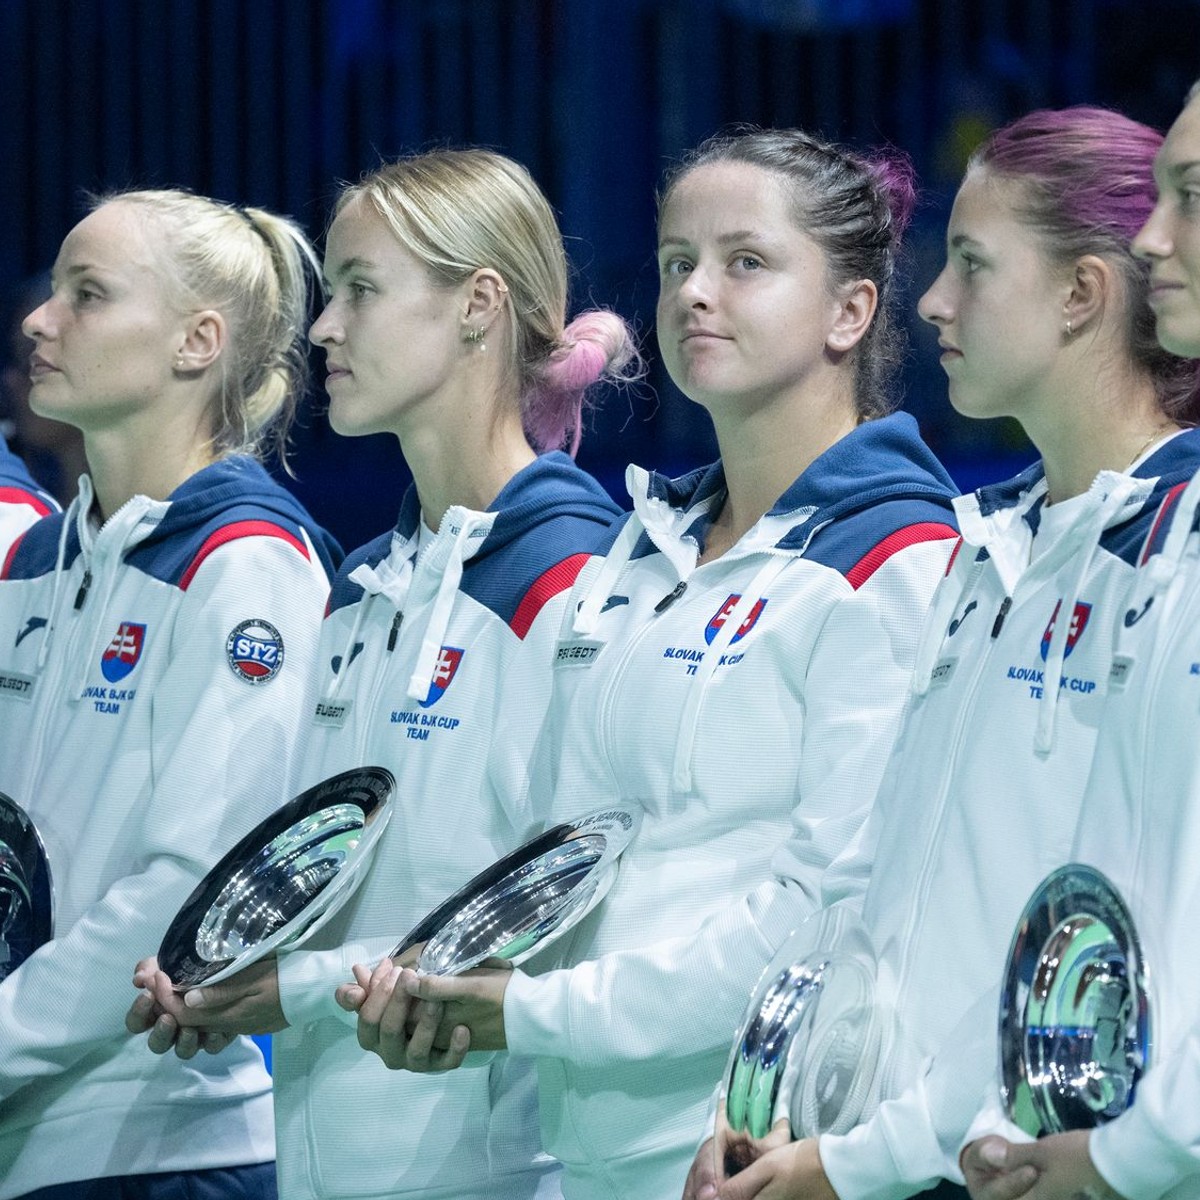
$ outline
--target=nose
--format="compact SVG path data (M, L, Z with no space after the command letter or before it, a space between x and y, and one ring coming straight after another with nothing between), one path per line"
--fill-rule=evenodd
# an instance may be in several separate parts
M1139 258L1144 259L1165 258L1172 253L1173 247L1168 228L1167 218L1161 199L1155 206L1145 223L1132 242L1132 252Z
M23 318L21 325L21 330L25 337L39 341L51 336L53 329L51 308L52 300L47 300Z
M947 275L948 267L945 267L918 301L917 310L919 315L924 321L939 326L951 320L953 315L949 294Z
M309 340L315 345L321 346L339 343L342 339L342 332L333 312L334 302L330 301L325 306L310 327L308 334Z
M690 270L682 279L678 288L679 299L689 308L709 309L712 305L712 288L708 273L698 264Z

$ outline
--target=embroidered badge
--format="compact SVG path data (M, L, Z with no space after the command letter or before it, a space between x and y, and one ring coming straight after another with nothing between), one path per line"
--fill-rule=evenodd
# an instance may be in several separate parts
M122 622L106 650L102 654L100 663L102 674L108 682L115 683L125 678L135 669L143 653L147 626L144 623Z
M230 633L226 642L226 656L231 669L235 675L249 684L256 685L267 683L279 673L285 659L285 650L282 636L274 626L262 619L252 619L241 622Z

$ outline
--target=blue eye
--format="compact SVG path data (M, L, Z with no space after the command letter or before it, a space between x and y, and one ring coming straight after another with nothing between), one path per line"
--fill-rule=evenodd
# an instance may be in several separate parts
M665 276L680 276L688 274L692 269L692 264L685 259L681 258L673 258L665 261L661 267L661 273Z
M740 269L748 271L755 271L761 269L763 265L762 261L755 256L751 255L740 255L737 260L737 265Z

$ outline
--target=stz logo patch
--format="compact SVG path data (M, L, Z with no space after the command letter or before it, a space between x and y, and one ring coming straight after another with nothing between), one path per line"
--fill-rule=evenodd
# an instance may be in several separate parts
M107 649L103 652L100 665L103 676L112 684L125 678L135 669L142 655L145 641L146 625L142 623L122 622Z
M265 684L276 676L282 667L285 656L284 642L278 630L264 619L250 619L242 622L231 631L226 642L226 655L230 668L238 678L252 685Z
M1064 651L1064 658L1069 657L1087 626L1092 608L1090 603L1076 602L1074 609ZM1050 643L1061 605L1061 598L1056 605L1041 640L1040 653L1042 660L1046 661Z
M444 694L453 680L464 656L464 649L447 646L443 646L440 651L429 690L425 700L419 702L420 707L427 708L436 703Z
M705 627L705 643L711 645L732 611L741 598L741 594L730 594ZM760 598L751 610L731 640L730 645L736 644L740 640L754 627L762 613L767 602L766 598Z

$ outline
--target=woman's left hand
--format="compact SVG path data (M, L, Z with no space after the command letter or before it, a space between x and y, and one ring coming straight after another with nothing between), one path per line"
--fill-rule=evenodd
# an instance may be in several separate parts
M972 1200L1065 1200L1122 1200L1119 1194L1110 1187L1093 1165L1088 1149L1089 1131L1075 1131L1044 1138L1029 1144L1010 1143L1000 1137L988 1137L968 1145L962 1154L962 1164Z
M360 989L368 993L359 1006L358 1039L363 1048L378 1054L389 1067L419 1072L443 1071L459 1067L467 1050L502 1050L506 1048L503 1018L503 999L513 968L494 959L493 964L453 977L420 975L408 968L382 967L365 980L356 969Z
M718 1194L720 1200L839 1200L823 1171L816 1139L807 1139L770 1150L721 1185Z

